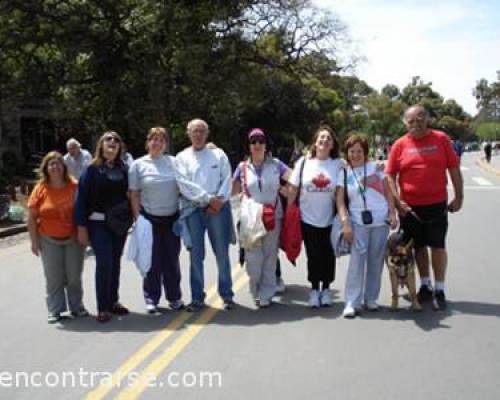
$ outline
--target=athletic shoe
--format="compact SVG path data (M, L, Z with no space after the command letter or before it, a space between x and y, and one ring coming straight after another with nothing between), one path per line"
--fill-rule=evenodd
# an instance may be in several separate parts
M447 306L447 303L444 291L440 290L438 290L434 292L435 307L439 310L446 310Z
M346 305L343 311L343 317L346 318L350 319L355 318L356 314L356 312L355 308L350 305Z
M286 286L283 279L282 278L278 278L277 280L276 289L276 294L281 294L285 292L286 290Z
M47 318L47 321L49 324L53 324L61 320L61 315L57 313L58 314L49 314Z
M206 305L204 302L205 301L193 301L188 305L186 310L189 312L197 312L203 309Z
M418 292L417 297L419 303L422 304L425 302L430 302L433 298L433 293L431 289L426 285L421 285L421 286Z
M148 314L157 314L160 312L155 304L146 304L146 310Z
M319 308L320 306L320 295L319 290L314 290L314 289L310 291L309 295L309 299L308 303L309 307L314 308Z
M169 303L169 307L173 310L178 311L183 309L184 307L184 303L183 301L179 299L180 300L173 301Z
M332 297L332 293L330 289L326 289L321 292L320 299L321 306L326 307L330 307L333 303Z

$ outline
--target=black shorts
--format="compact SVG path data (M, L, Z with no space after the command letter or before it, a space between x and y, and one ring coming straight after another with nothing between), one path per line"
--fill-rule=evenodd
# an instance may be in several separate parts
M414 239L416 247L428 246L434 248L445 248L445 242L448 226L448 220L447 203L438 203L424 206L411 206L412 210L416 213L419 218L415 218L411 213L407 213L406 216L401 218L401 225L406 237Z

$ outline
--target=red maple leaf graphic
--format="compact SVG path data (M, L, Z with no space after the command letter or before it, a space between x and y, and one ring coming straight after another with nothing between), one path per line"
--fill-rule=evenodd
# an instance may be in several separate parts
M322 173L319 174L319 175L312 180L312 182L317 188L322 189L328 186L330 183L331 182L329 178Z
M384 190L383 183L377 175L372 175L367 177L366 181L367 187L368 187L378 192L383 195L384 195Z

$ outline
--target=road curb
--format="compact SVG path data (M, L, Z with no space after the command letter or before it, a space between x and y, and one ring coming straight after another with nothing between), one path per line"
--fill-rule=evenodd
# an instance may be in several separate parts
M27 232L27 225L19 225L11 227L0 230L0 238L3 238L21 233Z
M480 160L475 163L481 168L485 170L498 176L500 176L500 170L497 169L484 161Z

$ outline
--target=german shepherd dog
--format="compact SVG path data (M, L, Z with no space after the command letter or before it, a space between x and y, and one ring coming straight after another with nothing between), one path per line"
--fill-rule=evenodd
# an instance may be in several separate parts
M385 261L390 273L392 292L392 302L391 306L393 311L397 311L399 298L398 285L402 288L405 286L408 288L411 305L411 309L415 311L421 310L421 306L417 300L414 251L413 246L413 239L406 240L402 231L398 231L391 234L388 239Z

